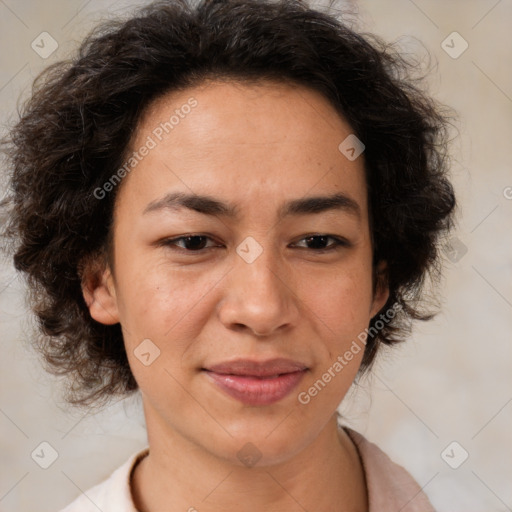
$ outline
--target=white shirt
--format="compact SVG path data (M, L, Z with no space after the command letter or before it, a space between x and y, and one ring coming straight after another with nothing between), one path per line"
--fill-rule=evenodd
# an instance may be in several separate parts
M382 450L351 428L343 427L357 447L365 474L368 492L369 512L435 512L428 499L411 475L402 467L392 461ZM131 495L130 484L131 473L138 462L149 453L149 447L142 451L134 454L121 466L113 472L109 478L82 494L74 501L60 512L118 512L137 512ZM340 511L344 509L341 503Z

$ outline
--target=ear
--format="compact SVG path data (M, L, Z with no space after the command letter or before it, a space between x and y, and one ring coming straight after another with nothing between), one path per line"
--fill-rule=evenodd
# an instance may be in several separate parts
M119 322L119 315L114 281L112 273L109 266L101 256L88 261L82 265L81 275L82 279L81 287L84 298L92 318L101 323L107 325L113 325Z
M370 312L371 317L375 316L382 308L386 303L389 297L389 287L388 280L387 265L385 261L381 261L374 270L375 274L374 278L375 282L374 287L374 294Z

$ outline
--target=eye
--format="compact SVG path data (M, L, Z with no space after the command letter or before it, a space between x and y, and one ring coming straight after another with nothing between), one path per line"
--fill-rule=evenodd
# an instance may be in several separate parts
M160 245L181 251L192 253L199 253L212 248L220 247L221 245L216 243L211 237L201 234L192 234L170 239L161 240ZM337 249L339 247L349 247L350 243L346 240L336 236L324 234L312 234L303 238L292 246L304 249L309 249L315 252L325 252ZM300 244L306 244L306 246L300 246ZM330 239L331 243L328 243Z
M314 235L309 235L300 240L299 243L305 242L308 245L304 248L315 250L314 251L318 252L327 251L333 250L341 246L347 247L351 244L346 240L335 236L324 234L312 234ZM334 243L328 244L329 239Z
M208 246L206 245L208 241L213 241L211 238L205 235L197 235L188 235L172 239L169 239L162 241L162 245L169 246L174 246L187 251L192 252L197 252L214 247L218 247L218 245Z

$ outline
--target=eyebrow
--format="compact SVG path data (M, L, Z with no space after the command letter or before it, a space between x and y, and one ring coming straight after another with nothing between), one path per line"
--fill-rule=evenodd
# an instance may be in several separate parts
M236 205L227 203L210 196L175 192L167 195L148 204L144 210L143 214L163 210L179 210L185 208L205 215L226 217L235 219L239 217L239 209ZM335 210L342 211L361 219L361 208L355 200L341 192L332 195L322 196L312 196L291 200L283 204L278 211L278 218L282 219L286 217L308 214L315 214Z

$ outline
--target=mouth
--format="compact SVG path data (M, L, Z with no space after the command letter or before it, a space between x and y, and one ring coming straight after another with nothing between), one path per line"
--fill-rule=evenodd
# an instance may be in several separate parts
M266 361L242 360L243 359L213 365L202 369L208 378L225 393L243 403L247 405L269 405L277 402L289 395L298 384L308 370L305 364L287 359L280 358Z

